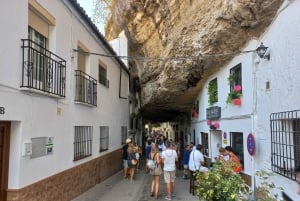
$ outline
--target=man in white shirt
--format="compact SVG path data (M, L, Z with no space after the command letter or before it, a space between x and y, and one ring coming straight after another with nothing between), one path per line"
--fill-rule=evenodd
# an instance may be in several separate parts
M195 173L196 171L200 171L200 167L205 164L204 157L202 153L201 154L202 146L203 145L199 144L195 147L197 148L191 152L189 158L189 164L188 164L190 172L190 194L191 192L194 196L194 189L195 177Z
M195 171L200 170L200 168L203 164L204 166L204 157L202 153L201 152L202 146L203 145L199 144L195 147L197 148L190 153L189 162L189 170L195 172Z
M170 200L172 200L172 196L175 188L176 168L176 163L178 160L177 152L176 151L172 149L171 143L168 139L165 144L166 146L166 150L162 152L162 159L164 166L163 168L164 172L164 178L166 185L167 191L167 195L165 199Z

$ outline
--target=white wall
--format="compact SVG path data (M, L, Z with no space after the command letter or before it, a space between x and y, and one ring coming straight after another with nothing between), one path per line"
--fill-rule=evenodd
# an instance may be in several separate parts
M9 173L8 189L18 189L52 175L73 167L117 149L121 148L121 126L128 126L129 108L128 99L119 99L119 90L120 65L111 58L89 55L87 73L98 80L98 61L100 60L107 65L107 77L111 83L108 89L97 82L97 108L74 103L75 93L75 71L77 67L77 54L72 51L77 48L77 44L80 40L91 52L104 53L109 53L100 46L100 42L82 22L74 10L66 7L69 1L59 1L37 0L43 7L56 18L56 26L50 32L50 50L67 61L66 92L66 98L58 99L40 94L25 92L20 90L20 84L22 68L21 47L21 39L27 38L28 28L28 1L11 0L1 2L0 11L0 22L4 31L0 32L1 43L3 47L0 51L0 106L6 108L6 113L0 116L0 121L12 121ZM92 156L73 163L74 126L93 126L93 145ZM54 137L54 152L50 155L32 159L20 155L23 142L34 137ZM99 153L99 140L100 126L109 126L109 151ZM56 113L61 108L61 114ZM9 24L6 20L9 15Z
M299 13L300 4L299 0L293 1L286 1L277 17L265 33L260 39L264 44L270 48L270 61L263 59L257 65L257 118L255 122L255 128L257 132L258 154L256 158L256 169L270 168L270 153L271 149L270 140L270 114L272 113L289 111L294 110L299 110L300 90L300 81L299 77L300 73L300 45L300 31L299 27L300 21L300 11ZM285 190L294 200L298 200L299 196L295 194L297 184L293 181L277 175L276 179L279 186L283 186ZM266 82L270 81L270 90L266 90Z
M122 56L121 58L124 63L128 66L128 59L126 58L128 55L128 43L127 38L123 30L119 35L118 38L114 39L108 42L110 43L110 44L113 48L117 54L117 55Z
M270 61L258 58L255 52L239 55L226 64L208 80L198 97L200 101L200 110L198 119L192 119L191 130L195 128L197 133L202 132L209 132L209 128L206 124L206 110L208 103L207 87L210 80L218 77L218 85L219 101L215 105L222 107L219 131L226 132L229 137L228 142L230 142L230 138L229 133L232 131L243 132L244 138L244 153L245 161L244 172L251 174L258 170L264 169L271 171L271 161L270 157L271 151L270 113L299 110L300 90L300 81L299 77L300 73L300 31L299 27L300 21L300 0L293 1L285 1L278 14L264 34L257 40L253 39L242 51L254 50L263 42L265 46L269 47L271 57ZM227 105L225 103L229 89L227 79L229 73L229 69L242 62L242 74L243 96L241 106ZM277 186L281 186L294 200L298 200L299 196L295 194L297 186L296 182L292 180L276 174L273 180ZM256 152L253 158L247 152L246 141L247 136L250 132L254 134L256 142ZM266 82L270 81L270 89L266 90ZM222 144L223 147L229 144ZM254 164L252 169L252 159Z

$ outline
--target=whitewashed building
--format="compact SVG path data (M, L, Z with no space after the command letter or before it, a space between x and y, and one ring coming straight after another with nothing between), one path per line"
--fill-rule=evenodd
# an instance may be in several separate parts
M300 45L300 31L299 27L300 21L300 0L291 1L285 0L273 21L264 33L260 37L249 42L244 48L244 53L237 55L217 72L209 78L203 89L199 94L195 103L198 115L191 119L191 127L187 128L186 124L179 126L182 130L186 129L186 138L204 145L206 154L213 159L218 153L219 147L232 146L242 162L244 168L243 173L253 189L259 183L253 176L256 171L265 170L276 173L272 179L278 187L283 187L285 192L296 201L300 199L296 192L297 185L295 181L294 168L300 165L300 86ZM240 85L242 95L239 100L235 100L231 103L226 103L229 94L233 89L233 85ZM263 43L269 49L261 59L255 50ZM213 99L209 99L209 87L217 86L217 99ZM236 74L230 86L228 81L231 72Z
M0 22L2 29L0 33L1 46L0 55L0 124L1 170L0 201L12 200L16 201L33 200L69 200L113 174L121 169L122 163L121 144L126 140L129 123L129 70L111 47L75 0L2 0L0 4Z

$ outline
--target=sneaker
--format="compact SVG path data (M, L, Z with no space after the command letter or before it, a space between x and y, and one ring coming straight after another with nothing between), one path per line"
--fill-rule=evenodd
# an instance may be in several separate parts
M172 200L170 197L166 196L165 199L168 200Z
M175 197L177 196L173 193L172 192L171 197Z

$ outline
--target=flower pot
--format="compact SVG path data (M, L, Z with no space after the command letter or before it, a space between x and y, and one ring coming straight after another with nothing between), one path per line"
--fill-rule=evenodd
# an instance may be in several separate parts
M241 99L237 98L233 100L233 104L236 105L241 105Z

